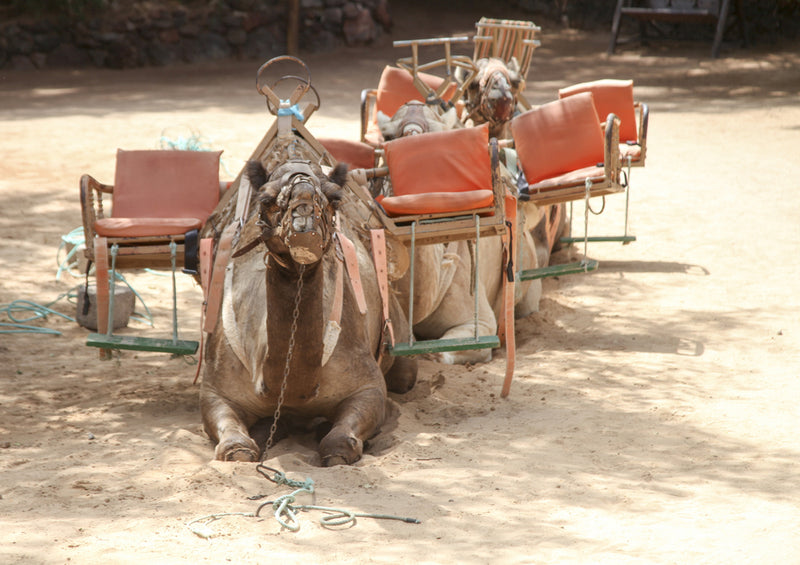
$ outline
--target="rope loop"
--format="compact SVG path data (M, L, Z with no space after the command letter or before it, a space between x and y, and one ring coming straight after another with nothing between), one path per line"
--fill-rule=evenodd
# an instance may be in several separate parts
M314 481L308 476L305 481L301 481L290 479L281 471L267 466L262 463L259 463L256 468L257 472L269 480L277 485L286 485L293 488L305 490L310 493L314 493ZM272 473L272 476L271 476L267 473Z

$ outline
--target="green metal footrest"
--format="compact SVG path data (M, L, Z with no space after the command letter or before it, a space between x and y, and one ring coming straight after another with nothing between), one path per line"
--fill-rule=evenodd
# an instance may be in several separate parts
M500 348L500 341L498 336L481 336L476 339L474 337L470 338L446 339L417 341L412 344L406 343L397 343L389 350L392 355L399 356L405 356L450 351L456 351L493 348Z
M530 280L574 274L595 271L598 267L600 263L596 260L586 260L584 261L576 262L520 271L518 274L520 280Z
M163 352L178 355L191 355L196 353L200 344L195 341L149 338L130 336L111 335L96 333L91 333L88 337L86 345L106 349L119 349L143 351Z
M590 243L599 242L599 243L606 242L619 242L623 244L627 244L636 241L636 236L591 236L585 239ZM581 243L585 241L583 237L562 237L558 239L560 243L565 244Z

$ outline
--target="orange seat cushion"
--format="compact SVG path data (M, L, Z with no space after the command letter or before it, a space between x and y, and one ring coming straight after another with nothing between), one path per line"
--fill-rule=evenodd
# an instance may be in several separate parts
M595 165L586 167L553 177L548 178L534 184L529 184L528 191L532 194L539 192L545 192L562 188L584 185L586 179L590 178L593 183L602 183L605 179L605 172L604 167Z
M488 149L488 124L477 127L434 132L400 138L387 142L384 147L386 160L392 184L393 196L424 195L431 193L460 193L479 190L492 190L492 180L491 161ZM437 212L456 211L450 198L447 202L439 201L435 207ZM463 206L455 205L462 212Z
M106 237L140 237L174 235L182 235L194 229L199 229L203 223L203 219L191 218L117 218L101 218L95 222L95 230L98 235Z
M375 111L373 117L373 122L376 123L377 111L380 111L391 118L403 104L412 100L425 101L423 96L414 84L412 75L408 71L396 67L386 66L382 73L377 90ZM440 87L444 79L440 77L426 73L418 73L418 77L430 88L434 90ZM448 102L452 97L456 89L456 84L451 83L441 97Z
M614 113L620 120L620 140L623 144L628 141L638 143L638 130L636 120L633 91L633 80L602 79L578 84L559 90L559 97L564 98L578 93L591 92L594 96L595 105L600 118L603 122L609 113Z
M337 162L346 163L352 168L372 168L374 165L375 154L374 149L371 145L357 141L333 138L318 138L318 140L333 157Z
M118 149L111 217L120 218L195 218L204 222L219 202L219 163L221 151L138 150L130 151Z
M436 192L421 194L411 194L400 196L390 196L382 198L380 202L387 214L392 217L408 215L431 214L446 212L464 212L493 206L493 191L487 189L464 192Z
M640 160L642 155L642 150L641 145L635 144L626 144L620 143L620 155L623 161L623 165L626 161L627 163L627 158L630 157L632 162L636 162Z
M528 111L514 118L511 122L511 130L520 163L529 184L533 185L545 179L562 175L575 170L595 165L604 161L604 137L591 92L578 94L554 101Z

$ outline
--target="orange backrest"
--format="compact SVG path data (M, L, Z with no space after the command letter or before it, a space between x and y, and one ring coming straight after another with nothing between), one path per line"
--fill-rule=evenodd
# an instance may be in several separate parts
M511 122L511 130L518 156L528 183L532 184L582 168L596 165L604 161L604 137L593 99L592 93L587 92L554 101L528 111L514 118Z
M601 120L605 120L609 113L614 113L620 120L620 143L632 142L638 144L638 132L635 112L632 80L601 79L596 81L581 83L559 90L559 97L564 98L581 92L591 92L594 96L594 100L597 112Z
M378 85L373 122L376 121L377 111L380 111L391 118L403 104L412 100L424 101L424 98L414 84L412 75L408 71L396 67L386 66L383 71ZM440 87L444 79L440 77L426 73L418 73L419 78L429 87L434 90ZM445 91L441 97L448 102L458 86L453 82Z
M488 124L477 127L457 129L403 137L387 142L384 146L385 154L394 194L399 196L435 192L462 192L476 190L492 189L491 161L488 148Z
M113 200L112 217L121 218L195 218L205 221L219 201L219 164L221 151L141 150L129 151L118 149L117 156Z
M375 164L375 150L372 146L365 143L346 139L334 138L316 138L338 163L346 163L352 168L372 168Z

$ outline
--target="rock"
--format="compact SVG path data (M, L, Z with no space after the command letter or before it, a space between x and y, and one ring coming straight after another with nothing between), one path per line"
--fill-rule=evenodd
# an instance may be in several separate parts
M134 68L140 66L140 56L136 47L133 43L126 41L121 41L108 44L108 54L106 60L106 67L117 69Z
M343 26L343 31L346 44L350 46L366 45L376 37L377 33L375 23L369 11L365 9L360 9L356 17L345 19Z
M344 18L342 9L337 7L329 8L324 9L323 16L323 20L326 26L327 27L334 26L339 27Z
M13 26L16 31L9 36L8 45L9 51L14 54L28 55L34 51L35 43L32 35L26 31L21 29L17 26Z
M249 34L248 34L246 42L243 47L242 54L245 58L265 61L283 52L283 43L278 41L274 33L270 32L267 28L260 28Z
M149 62L155 66L166 66L178 62L180 57L178 51L172 46L168 46L160 42L154 42L147 46L146 51Z
M175 27L170 29L160 31L158 35L161 42L165 44L173 44L177 43L180 39L180 32Z
M38 52L30 54L30 59L34 66L38 69L42 69L46 68L47 64L47 55L44 53Z
M58 33L50 32L43 32L33 35L34 47L36 51L45 53L50 52L56 48L61 42L61 38Z
M74 68L88 66L92 62L87 51L78 47L72 43L62 43L47 56L47 67L64 68Z
M383 26L386 31L390 31L392 27L393 23L389 9L388 0L377 0L377 1L372 11L372 15L375 20Z
M245 44L247 37L247 33L242 29L232 29L226 34L226 38L229 44L236 46L240 46Z
M347 2L342 5L343 14L346 19L352 19L357 18L362 8L353 2Z
M123 284L115 284L113 329L116 330L127 326L130 317L134 310L135 296L129 287ZM96 288L94 284L89 285L88 297L89 309L85 315L83 312L86 301L85 284L78 286L78 291L76 313L76 319L78 324L83 327L95 331L98 329L97 317L96 294Z
M201 31L201 27L197 23L191 22L180 27L179 32L182 36L187 37L197 37Z
M33 70L36 68L34 64L28 56L24 55L17 55L15 54L10 57L8 66L13 70Z
M216 33L207 32L205 33L201 33L198 38L200 42L204 47L204 55L210 60L225 58L231 56L232 51L225 38L221 35Z

